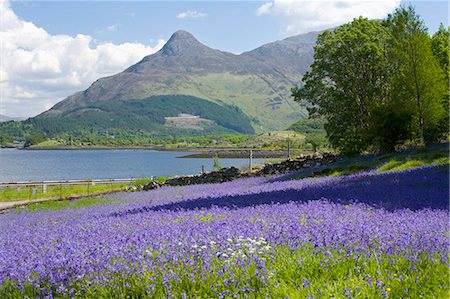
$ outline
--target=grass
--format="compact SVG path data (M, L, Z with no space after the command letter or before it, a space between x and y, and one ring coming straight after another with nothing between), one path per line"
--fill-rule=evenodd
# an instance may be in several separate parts
M85 184L75 185L48 185L45 194L42 186L11 187L4 187L0 188L0 202L7 202L23 200L47 199L60 199L81 196L87 196L118 191L122 191L130 184L112 184L92 185L90 182Z
M107 284L101 285L88 278L73 282L70 292L73 298L245 298L420 298L448 298L450 294L448 286L449 274L446 263L426 254L409 257L397 254L358 253L349 251L314 249L309 243L306 246L293 250L286 246L280 246L267 253L261 254L261 263L256 264L252 262L244 265L238 263L231 258L227 260L214 258L207 264L199 257L191 257L194 261L188 264L180 260L168 260L164 263L156 262L163 253L153 252L146 257L155 261L154 267L144 269L137 269L137 273L109 273ZM5 299L20 298L35 298L43 296L42 290L46 288L56 294L62 290L56 290L43 279L37 288L30 284L18 289L12 282L7 281L0 286L0 297ZM62 292L59 297L67 297Z
M358 163L353 165L347 166L341 166L329 167L313 173L313 176L321 177L322 176L338 176L347 175L358 172L363 171L369 170L374 167L373 166L369 164L362 164Z
M105 193L122 191L130 185L137 186L143 186L149 183L153 178L138 178L129 183L94 184L88 183L73 185L48 185L45 194L42 186L26 186L4 187L0 188L0 202L10 202L24 200L51 199L66 199L74 197L78 197L105 194ZM157 177L155 181L162 183L169 179L169 177Z
M380 172L398 171L410 169L428 165L444 165L450 163L448 147L443 148L435 149L428 149L426 148L417 150L411 153L404 155L390 156L388 161L378 168L377 171Z
M403 153L391 153L369 157L362 156L358 158L346 159L322 169L303 176L299 176L298 178L308 177L337 176L347 175L363 171L374 170L380 172L401 171L429 165L443 165L450 164L448 144L444 147L434 148L425 148Z
M92 206L107 204L113 203L118 201L117 199L106 196L101 196L97 197L85 197L80 199L74 200L57 200L33 203L28 204L24 207L24 211L29 212L56 211L64 209L73 209L84 208Z

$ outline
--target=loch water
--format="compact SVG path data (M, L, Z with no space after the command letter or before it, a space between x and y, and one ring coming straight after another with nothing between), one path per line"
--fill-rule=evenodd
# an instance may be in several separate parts
M201 173L202 167L208 172L212 170L213 158L176 158L190 153L183 152L171 152L148 150L126 150L122 149L112 150L36 150L0 149L0 182L35 181L80 179L103 179L148 177L152 176L161 177L168 177L178 175L188 175ZM222 167L234 166L240 168L248 167L249 159L218 159ZM263 159L254 159L253 163L263 163Z

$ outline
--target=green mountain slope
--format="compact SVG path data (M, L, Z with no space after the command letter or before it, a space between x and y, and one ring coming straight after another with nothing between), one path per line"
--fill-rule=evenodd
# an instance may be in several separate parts
M95 129L102 131L113 129L119 129L127 131L145 130L147 132L157 134L175 134L185 135L231 133L253 134L254 130L251 125L250 120L237 106L221 105L192 96L174 96L154 96L144 99L138 100L94 102L86 106L72 109L51 117L42 117L28 120L35 128L44 132L50 136L69 131L78 131ZM188 128L183 129L183 125Z
M97 80L86 90L70 96L34 119L37 123L50 123L52 118L63 120L76 110L79 121L99 116L98 122L93 122L94 129L107 123L102 117L107 117L102 113L94 113L90 107L108 106L128 110L132 105L123 104L128 101L145 100L152 96L171 95L185 95L194 96L217 104L223 107L236 106L249 118L254 131L261 132L286 128L297 120L305 117L307 112L292 100L290 89L300 83L302 76L308 69L313 60L313 48L318 33L306 34L261 46L255 50L237 55L209 48L198 41L189 33L184 31L177 31L159 52L145 57L138 63L116 75ZM139 121L135 119L135 124L120 124L123 125L144 128L146 123L139 125ZM249 132L248 128L241 128L238 132ZM126 113L122 110L114 112L122 115Z

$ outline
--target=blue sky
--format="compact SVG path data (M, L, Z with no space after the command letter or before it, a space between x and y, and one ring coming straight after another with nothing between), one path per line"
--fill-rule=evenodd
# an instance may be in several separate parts
M2 43L0 77L0 113L12 116L33 116L47 109L74 92L86 89L95 79L117 73L160 49L175 30L182 29L190 32L203 43L213 48L238 53L251 50L263 44L294 35L341 25L360 15L370 18L383 18L401 4L410 3L416 7L416 11L424 20L431 34L436 31L440 22L448 25L449 10L447 1L420 1L380 0L368 2L354 0L330 1L299 1L289 2L281 0L248 1L27 1L0 0Z
M256 11L260 6L269 1L13 1L12 7L16 14L25 20L31 21L52 34L62 34L75 35L80 33L92 36L98 43L110 41L114 43L135 42L147 44L155 43L158 38L166 40L178 29L183 29L192 33L201 41L211 47L236 53L247 51L265 43L284 38L290 35L282 32L282 21L277 16L269 15L256 15ZM416 7L416 11L424 20L431 34L437 30L440 23L448 24L448 1L402 1L402 4L411 4ZM181 19L176 17L181 13L190 10L205 14L205 16Z

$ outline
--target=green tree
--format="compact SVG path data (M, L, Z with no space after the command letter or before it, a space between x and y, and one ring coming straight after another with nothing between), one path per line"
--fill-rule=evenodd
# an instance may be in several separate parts
M5 130L1 130L0 137L0 146L7 146L9 144L13 143L14 139L13 137L8 134Z
M394 107L400 107L412 116L412 132L421 144L432 142L436 140L441 132L439 132L439 124L445 115L442 99L445 92L445 80L443 72L431 50L431 39L423 22L415 12L413 6L399 8L391 15L384 22L390 33L388 52L390 64L397 70L393 73L391 84Z
M30 145L35 145L42 142L46 140L46 139L45 135L39 132L34 132L32 133L26 137L24 146L27 147L32 146Z
M434 34L432 38L431 45L433 53L442 69L444 73L445 80L446 86L446 91L442 99L442 104L444 108L445 114L440 123L440 131L449 133L449 113L450 91L450 69L449 65L450 57L450 26L446 30L442 22L438 31Z
M391 103L389 103L384 106L380 106L372 112L370 129L371 127L371 138L372 142L377 148L379 150L383 152L390 152L395 151L396 146L410 138L411 134L411 114L403 110Z
M320 147L326 146L328 142L325 134L321 133L314 133L306 136L305 141L307 143L311 144L313 147L314 152L316 152L318 151Z
M308 109L311 117L324 116L327 121L325 128L331 144L348 154L358 153L369 147L370 125L371 111L386 102L389 97L388 81L386 79L389 75L390 70L385 51L385 43L388 36L386 29L380 21L367 19L361 17L332 31L326 31L319 36L315 50L314 61L310 71L303 77L304 87L291 89L296 101L306 100L312 106Z
M448 80L450 72L449 64L450 56L450 26L446 29L442 23L441 23L438 31L433 35L431 45L433 53L442 68L447 79Z

